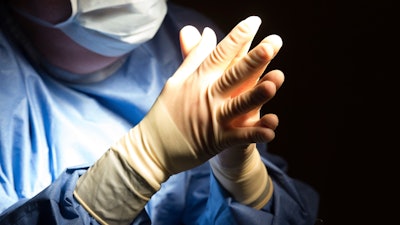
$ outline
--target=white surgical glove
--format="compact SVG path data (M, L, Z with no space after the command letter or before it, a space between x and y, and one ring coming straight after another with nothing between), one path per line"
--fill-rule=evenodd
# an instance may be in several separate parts
M103 224L128 224L134 219L154 193L159 190L161 183L167 180L169 176L198 166L228 147L233 146L268 141L271 137L271 129L263 126L242 124L240 118L247 113L259 107L272 98L276 90L274 83L270 82L259 82L253 87L242 93L240 88L251 80L255 81L272 58L274 51L273 46L267 43L261 43L240 60L234 60L254 37L261 22L258 17L250 17L240 23L216 47L216 40L215 33L209 28L204 29L201 39L191 51L177 71L167 82L159 97L143 120L116 143L78 180L74 193L75 197L90 214Z
M273 183L268 175L266 167L262 162L258 151L255 144L236 146L225 150L214 157L209 161L214 174L223 187L238 201L242 203L258 209L262 208L268 201L271 197L273 192ZM256 125L267 127L274 131L278 124L278 117L273 114L267 114L260 120L260 113L261 107L242 116L241 123L259 123ZM185 58L194 46L200 41L200 36L193 27L187 27L181 31L182 53ZM262 82L267 80L273 82L278 89L282 85L284 78L283 74L278 71L274 71L269 73L263 78ZM271 35L262 41L273 45L274 51L273 57L277 54L282 45L282 42L279 36ZM242 59L248 52L250 44L242 48L241 52L235 57L232 64ZM249 81L242 86L240 91L242 92L256 85L257 81ZM274 138L271 135L271 140Z

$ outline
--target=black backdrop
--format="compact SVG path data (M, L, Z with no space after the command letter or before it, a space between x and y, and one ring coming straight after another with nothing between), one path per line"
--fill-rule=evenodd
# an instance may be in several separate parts
M388 134L397 135L396 130L386 133L393 121L388 120L391 109L387 109L388 102L394 105L390 98L395 96L386 81L395 74L391 67L399 57L394 45L395 37L390 31L396 30L396 18L391 9L395 9L393 1L334 1L312 0L295 1L283 0L274 1L262 0L231 1L225 0L172 0L176 2L194 8L212 18L226 33L239 21L250 15L259 15L263 21L255 42L260 41L264 36L274 33L279 34L284 42L283 48L268 69L280 68L285 73L286 81L274 99L263 108L264 112L273 112L278 114L280 119L276 139L269 144L269 150L284 157L289 163L289 174L312 185L321 195L319 217L323 219L325 225L348 224L383 224L385 220L393 223L391 211L387 205L393 184L393 177L388 176L394 165L386 153L388 149L400 150L390 144Z

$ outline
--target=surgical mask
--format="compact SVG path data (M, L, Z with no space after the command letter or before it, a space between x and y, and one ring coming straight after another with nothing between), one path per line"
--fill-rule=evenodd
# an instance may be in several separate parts
M67 20L57 24L53 24L28 14L17 9L18 12L29 19L44 26L59 29L77 43L86 48L101 55L108 56L120 56L129 52L142 43L148 41L155 35L161 24L166 14L167 10L166 0L70 0L72 8L72 14Z

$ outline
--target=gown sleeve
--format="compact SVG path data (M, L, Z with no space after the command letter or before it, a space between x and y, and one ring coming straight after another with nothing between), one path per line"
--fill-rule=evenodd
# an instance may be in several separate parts
M66 169L59 178L49 186L33 198L25 200L21 200L3 212L0 216L0 224L5 225L16 225L55 224L98 225L99 223L89 215L87 211L77 202L73 196L73 192L78 177L87 171L88 167L77 167ZM144 209L132 223L132 225L139 225L150 224L149 217Z
M265 225L284 225L288 224L305 225L312 225L315 223L318 206L318 195L316 191L308 185L290 177L285 173L286 163L280 158L272 155L267 155L263 160L274 183L274 192L273 197L260 211L236 202L222 187L211 173L209 178L209 194L198 195L205 192L195 190L197 189L205 189L208 185L202 178L196 183L195 176L191 178L191 183L197 185L191 185L189 193L177 193L176 195L187 194L186 200L191 199L190 205L197 206L188 208L196 208L202 210L196 212L184 210L185 215L182 217L191 218L198 217L193 224L206 225ZM48 187L34 197L28 200L22 200L9 208L0 215L0 224L5 225L18 224L22 225L43 224L60 224L95 225L99 224L75 199L72 194L78 177L87 171L88 167L76 167L67 169L59 178ZM152 224L145 209L141 212L132 223L132 225L139 225ZM166 209L169 205L173 205L173 202L165 201L169 203L164 205ZM157 218L161 221L166 221L161 218Z

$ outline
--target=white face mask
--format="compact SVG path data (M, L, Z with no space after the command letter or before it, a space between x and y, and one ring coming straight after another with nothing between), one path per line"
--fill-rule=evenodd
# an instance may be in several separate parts
M57 24L53 24L18 10L17 11L26 17L42 25L59 29L80 45L96 53L107 56L119 56L127 53L132 50L140 44L151 39L155 34L159 28L166 14L167 10L166 0L70 0L72 8L72 15L65 21Z

